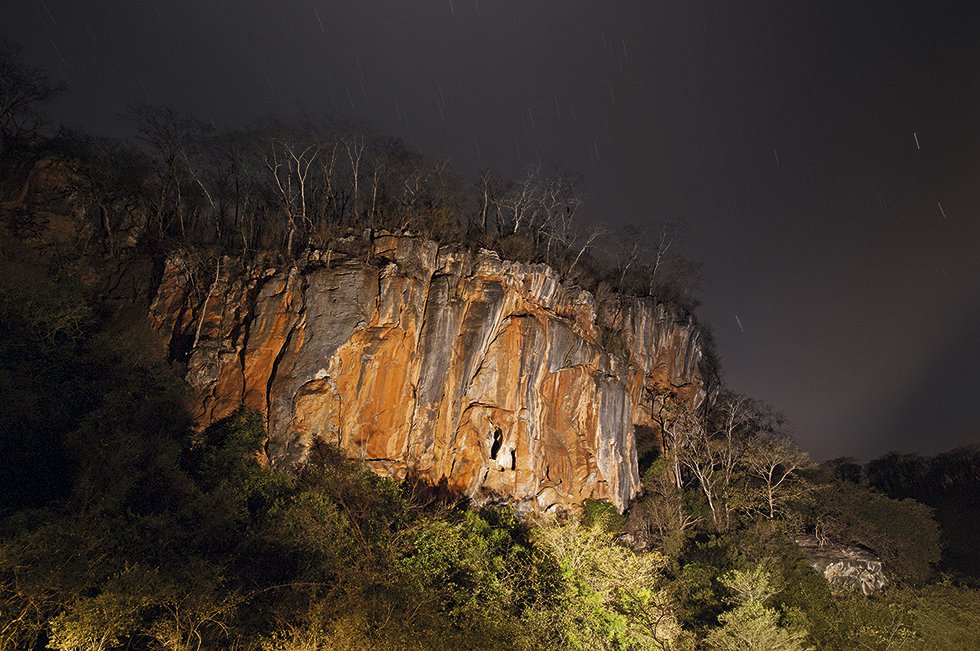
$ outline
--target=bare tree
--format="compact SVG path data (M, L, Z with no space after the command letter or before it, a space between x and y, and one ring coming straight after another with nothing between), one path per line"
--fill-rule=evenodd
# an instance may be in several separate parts
M570 256L574 258L566 271L570 272L584 253L605 231L599 228L593 228L583 235L580 227L576 220L577 213L583 202L579 190L581 181L570 174L559 172L546 177L540 177L535 195L540 223L537 230L538 238L545 240L545 260L556 266L563 266L558 262L566 262Z
M319 182L316 206L316 213L318 221L322 226L329 218L330 211L335 204L336 195L335 190L335 175L339 146L339 142L334 140L324 144L323 155L318 157L319 165Z
M280 138L270 140L266 155L266 166L273 179L282 210L287 220L286 250L288 255L293 256L296 233L302 228L308 233L312 230L312 224L309 218L308 203L308 194L310 190L311 168L318 158L321 148L318 143L302 144Z
M208 305L219 282L221 270L221 255L216 256L214 278L210 284L206 295L200 309L200 314L193 341L191 348L196 348L200 340L201 335L204 323L207 316Z
M678 402L677 393L668 389L659 388L652 394L652 416L659 426L661 434L661 449L671 468L671 474L675 486L678 490L682 490L684 485L683 481L681 453L685 439L684 426L691 426L686 420L695 416L689 413L690 406Z
M574 245L577 250L568 265L566 273L571 274L585 253L592 247L593 243L601 237L605 232L604 228L596 226L589 229L583 236L576 238Z
M428 164L419 156L418 161L424 172L424 183L423 190L414 204L415 219L424 218L425 232L434 237L458 237L460 224L459 217L462 210L461 182L453 172L447 159Z
M784 433L767 429L758 433L752 438L744 456L743 463L750 477L758 482L763 514L772 521L779 514L787 500L799 495L801 486L794 485L795 473L809 462L808 454L801 449Z
M366 140L364 135L352 134L343 138L342 142L347 155L350 167L351 181L352 217L354 221L360 220L360 191L361 165L364 155Z
M129 112L136 123L138 138L157 158L160 164L157 181L157 196L155 202L155 219L161 236L166 234L172 222L176 219L181 237L186 239L189 227L184 193L185 183L192 182L193 168L191 161L193 148L199 144L207 127L198 120L180 114L171 107L140 104L131 108Z
M643 477L644 494L630 509L627 522L627 531L633 535L636 541L646 548L655 546L670 554L679 553L690 531L701 522L702 518L692 515L685 504L683 487L676 484L672 465L668 459L661 457L646 472Z
M212 184L219 188L217 193L221 204L220 217L225 220L227 229L234 232L241 245L243 253L255 246L260 228L262 196L260 189L265 172L264 152L257 152L254 143L259 135L248 131L233 131L224 133L213 142L215 159Z
M150 169L150 161L143 152L124 142L107 138L87 136L78 132L62 129L57 136L60 149L66 153L63 163L71 172L71 184L74 195L84 205L86 212L99 226L104 237L104 244L110 255L114 255L119 243L134 244L145 226L145 180ZM124 233L125 239L119 238Z
M64 84L52 82L44 70L27 68L20 60L20 48L10 42L0 39L0 156L16 142L20 142L35 137L46 121L40 107L62 92L65 88Z
M624 289L627 276L630 270L638 260L647 253L645 243L647 235L645 230L639 230L631 226L616 234L613 244L617 251L613 256L619 272L618 288Z
M478 213L478 220L479 228L482 233L486 233L488 229L488 224L492 206L494 205L497 187L499 183L489 170L483 170L479 175L477 179L476 186L479 202Z
M720 398L708 414L702 416L689 410L683 412L678 420L682 441L681 462L696 480L707 502L712 518L712 523L717 531L727 531L732 523L731 491L735 474L744 452L747 435L746 429L751 419L751 401L744 397L729 393Z
M539 195L541 190L539 181L540 175L540 168L532 165L527 168L523 177L520 181L510 183L505 190L496 200L496 208L499 216L498 227L505 228L511 233L516 234L523 229L530 230L534 227L540 204Z
M675 225L667 218L662 225L653 249L649 272L650 294L654 295L659 279L664 267L668 261L668 252L673 245L677 236L677 230Z

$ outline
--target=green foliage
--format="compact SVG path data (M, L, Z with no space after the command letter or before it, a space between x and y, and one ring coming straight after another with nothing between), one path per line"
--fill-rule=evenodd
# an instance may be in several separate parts
M560 572L560 580L555 587L554 602L547 608L548 617L554 628L555 646L576 649L621 649L670 648L682 635L673 614L669 597L663 586L662 572L667 560L657 553L638 554L618 544L600 524L585 526L572 522L566 523L551 522L535 530L534 536L541 549L556 561Z
M896 599L894 594L886 594L870 598L857 594L837 595L808 603L807 613L810 623L810 635L817 648L822 650L851 649L901 649L910 648L917 636L910 608Z
M832 484L823 487L817 494L817 525L835 541L865 546L875 552L885 563L888 570L896 579L922 585L932 574L934 564L940 560L940 546L939 529L928 507L911 499L895 500L875 491L861 487Z
M65 498L70 480L66 446L68 432L79 420L96 407L109 380L106 356L86 339L96 322L96 312L85 289L64 271L55 267L48 269L6 253L0 257L0 370L0 432L0 458L6 462L5 472L0 473L0 514L12 509L42 505L51 499Z
M879 490L894 499L914 499L935 509L934 515L941 528L943 555L941 569L972 580L975 584L980 581L980 558L975 552L975 542L980 533L980 447L970 446L956 449L931 457L892 453L871 461L862 466L848 459L827 462L839 479Z
M973 649L980 648L980 590L940 584L928 586L916 591L907 590L902 593L903 600L914 605L912 624L918 636L911 647L918 649Z
M776 610L764 607L760 602L747 602L719 616L721 627L711 632L706 639L707 648L723 651L742 651L771 649L778 651L801 651L810 647L805 647L806 629L791 629L782 625L780 615Z
M628 513L624 527L636 544L644 548L658 549L672 558L679 556L699 522L699 518L692 514L690 495L676 485L672 467L668 459L662 455L648 467L642 478L643 493L633 504Z
M583 504L582 522L586 527L597 526L611 533L618 533L622 531L626 523L626 517L619 513L618 509L610 502L602 500L587 499Z
M717 495L732 520L724 533L709 533L710 508L703 490L679 480L671 458L653 459L644 476L644 496L624 519L608 502L586 501L582 522L560 518L520 519L508 508L473 510L427 497L415 484L383 478L319 440L304 464L288 474L264 467L266 437L261 416L243 410L199 433L184 410L185 388L135 332L113 325L91 291L71 279L65 260L46 267L8 256L0 273L0 386L3 390L0 475L5 483L0 516L0 649L114 649L193 651L216 648L285 651L330 649L691 649L696 644L717 649L971 648L976 645L978 593L957 587L900 588L870 599L857 595L834 596L792 541L798 504L788 498L752 502L744 468L767 456L754 453L741 434L760 431L761 418L740 419L729 440L740 445L730 467L717 440L709 441L714 468L733 472ZM807 517L844 538L873 548L911 582L925 577L936 557L935 527L922 505L830 483L809 502ZM799 451L780 449L773 476L780 476ZM627 548L621 531L650 553Z
M156 577L150 572L143 571L139 568L125 567L121 572L108 578L97 595L89 597L81 596L70 603L64 611L51 619L49 647L65 651L84 649L95 651L118 647L137 630L146 609L151 605L150 586Z
M723 651L755 650L800 651L809 648L805 646L807 631L801 624L799 614L781 616L778 611L765 605L775 593L769 573L759 565L742 570L734 570L721 577L719 581L729 592L735 607L719 616L720 627L712 631L706 638L708 648Z
M528 548L512 537L511 532L494 527L478 513L466 512L461 518L450 521L426 518L415 527L411 547L398 565L413 581L419 594L427 594L438 600L435 605L453 625L464 630L477 630L488 625L500 629L498 634L508 638L507 626L509 618L520 616L520 599L527 599L529 595L521 595L521 583L531 563Z

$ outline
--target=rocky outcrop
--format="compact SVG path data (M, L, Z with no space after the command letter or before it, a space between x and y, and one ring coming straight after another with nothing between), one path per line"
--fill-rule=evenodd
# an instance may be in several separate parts
M888 584L882 561L872 552L862 547L829 543L819 544L815 537L797 539L797 543L810 561L812 567L824 576L834 590L840 592L857 591L867 596L878 592Z
M187 379L197 394L196 417L202 426L228 415L243 405L266 414L270 463L286 466L302 460L315 436L331 441L381 472L397 477L414 476L482 502L505 498L532 510L569 509L589 498L609 500L622 510L639 491L635 428L653 428L651 401L658 390L668 389L693 402L704 400L699 329L688 314L649 299L625 299L599 314L592 294L562 284L552 268L501 260L491 251L474 252L409 236L383 235L370 240L367 255L314 252L300 265L277 267L260 258L244 264L226 257L212 270L194 274L182 256L168 258L150 315L151 324L166 337L172 358L186 362Z

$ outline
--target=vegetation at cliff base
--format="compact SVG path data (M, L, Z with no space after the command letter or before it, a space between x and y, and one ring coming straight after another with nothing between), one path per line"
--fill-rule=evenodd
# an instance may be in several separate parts
M581 517L519 517L507 505L475 511L415 483L382 478L324 443L316 445L304 465L288 473L264 467L262 418L246 411L196 433L184 410L185 389L140 322L125 322L82 284L63 280L71 259L38 264L11 254L0 269L4 399L0 412L5 429L0 530L0 648L19 649L409 649L716 649L967 648L977 642L976 591L946 583L916 587L931 576L937 548L930 512L916 502L893 500L867 489L846 488L827 471L804 464L777 486L756 473L762 453L751 441L779 450L759 427L774 424L765 408L734 396L720 398L716 414L684 434L705 437L703 446L684 444L684 454L659 456L644 472L645 493L624 517L603 502L588 502ZM791 539L815 521L838 536L894 555L893 587L879 595L835 594ZM668 430L691 415L676 411Z
M35 491L49 480L42 473L18 477L20 493L8 492L0 534L0 648L109 649L250 648L254 649L397 648L592 648L608 644L621 648L645 648L682 637L667 593L664 556L630 552L597 522L588 528L573 520L524 522L507 509L469 510L459 504L435 500L425 487L382 478L320 443L303 466L288 474L263 468L258 455L265 435L258 415L243 412L196 435L183 413L182 388L166 366L133 348L134 342L109 337L97 320L85 334L31 342L42 356L72 355L98 367L100 382L70 375L62 378L82 400L59 407L77 426L63 431L38 421L32 433L58 452L59 467L44 470L63 474L65 482L40 500ZM5 287L1 295L9 315L30 309ZM5 331L4 345L12 345L34 326L24 317L20 332ZM61 395L39 390L35 398L46 408L56 409ZM21 405L6 403L4 422L13 421ZM29 380L28 368L6 379L14 385ZM4 473L4 488L12 487L11 475Z

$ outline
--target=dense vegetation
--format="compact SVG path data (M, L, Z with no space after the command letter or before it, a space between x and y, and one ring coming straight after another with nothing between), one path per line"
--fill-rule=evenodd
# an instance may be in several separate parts
M745 443L726 485L714 484L716 521L693 467L707 473L707 462L681 455L682 487L677 488L670 456L660 457L646 469L644 497L623 517L603 503L588 503L582 518L519 518L506 507L476 510L436 496L423 486L383 479L326 445L318 445L305 465L288 474L261 467L262 420L244 412L195 435L183 410L183 388L137 323L123 324L80 284L67 283L56 267L7 256L0 274L3 366L3 518L0 527L0 649L198 649L525 648L636 649L967 648L976 643L978 593L944 582L921 588L938 551L928 510L916 503L895 501L867 488L863 494L803 464L772 510L766 483L752 479L760 451ZM878 597L834 593L791 540L814 521L833 521L838 535L894 555L894 587ZM732 442L759 437L757 408L732 432ZM725 430L710 432L713 443L724 442Z
M836 459L828 463L837 478L850 484L872 488L894 499L910 499L932 507L936 519L941 526L944 555L941 568L976 584L980 583L980 558L976 551L976 542L980 537L980 521L976 514L980 499L980 448L973 446L957 449L930 457L923 457L919 455L891 453L862 465L849 458Z
M264 467L262 418L244 411L199 433L184 412L185 388L142 323L139 306L118 298L119 275L92 273L93 265L117 261L126 245L158 252L172 246L193 246L204 252L274 248L291 257L308 245L328 247L356 228L419 228L444 237L469 236L503 250L519 241L529 259L548 261L585 284L588 234L563 240L552 231L571 207L548 213L539 182L493 185L485 201L447 205L440 174L390 140L383 160L332 168L300 202L290 191L303 173L323 164L320 152L368 151L366 135L287 142L280 124L272 136L215 134L164 109L139 109L140 131L149 149L74 135L43 139L35 101L0 106L0 158L5 170L27 170L37 156L55 157L70 170L70 199L82 202L98 236L42 250L23 244L41 219L35 206L11 201L0 235L0 562L0 649L255 649L283 651L330 649L861 649L963 649L980 647L980 595L936 573L940 535L930 509L909 497L926 498L869 466L855 476L843 465L815 467L791 441L777 413L745 397L722 391L708 408L694 411L667 391L654 404L661 431L641 436L644 494L624 516L603 503L588 502L580 515L520 517L506 506L477 510L416 483L382 478L320 443L302 466L285 472ZM835 594L792 540L802 534L866 546L887 560L892 586L881 595ZM594 278L658 292L662 245L650 257L628 252ZM45 77L10 64L9 52L0 71L4 97ZM514 208L524 186L534 187L531 213ZM204 164L223 147L230 153L212 165ZM44 85L34 95L41 100L58 89ZM400 193L422 187L415 200Z

